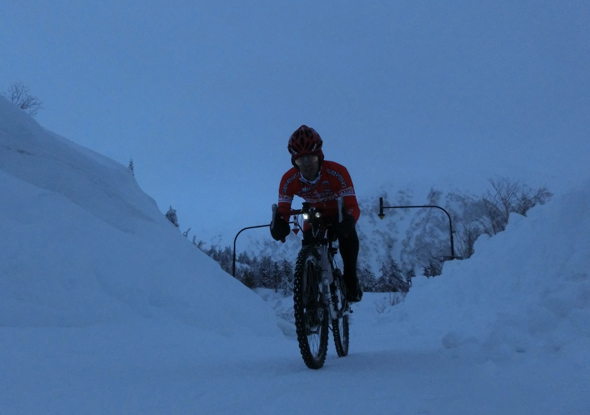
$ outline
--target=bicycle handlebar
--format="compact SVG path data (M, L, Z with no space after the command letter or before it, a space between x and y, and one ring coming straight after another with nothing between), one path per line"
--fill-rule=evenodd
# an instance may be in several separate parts
M344 206L343 199L341 196L339 199L338 197L338 221L339 223L343 221L343 210ZM288 212L289 216L294 216L299 215L305 212L305 207L301 209L293 209ZM271 227L274 222L274 218L278 209L278 206L274 203L272 207L273 211L273 220L271 223ZM311 208L318 212L322 213L322 209L320 208Z

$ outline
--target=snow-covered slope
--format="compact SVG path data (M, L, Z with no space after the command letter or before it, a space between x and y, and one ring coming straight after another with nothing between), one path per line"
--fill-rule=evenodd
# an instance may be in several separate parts
M111 160L45 130L30 117L0 97L0 236L0 326L82 326L126 318L131 314L149 318L173 318L186 324L221 331L249 330L261 334L271 334L278 331L274 318L266 305L256 295L222 271L218 265L187 241L157 208L156 203L139 188L130 170Z
M590 181L586 181L548 204L532 209L527 218L512 213L507 229L492 238L482 236L476 243L476 254L468 260L447 263L441 276L431 279L421 276L415 278L413 286L403 304L391 309L391 313L384 317L396 330L399 344L415 348L423 342L432 342L427 347L441 345L461 355L477 351L476 358L481 360L506 358L514 354L535 352L564 353L584 357L585 364L590 364L590 356L587 352L590 342L590 222Z

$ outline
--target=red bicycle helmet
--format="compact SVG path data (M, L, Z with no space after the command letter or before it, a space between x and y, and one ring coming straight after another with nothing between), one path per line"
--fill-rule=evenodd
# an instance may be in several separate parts
M288 143L288 150L292 157L292 162L303 156L310 155L318 155L321 163L323 157L322 146L323 142L319 134L314 129L302 124L291 136Z

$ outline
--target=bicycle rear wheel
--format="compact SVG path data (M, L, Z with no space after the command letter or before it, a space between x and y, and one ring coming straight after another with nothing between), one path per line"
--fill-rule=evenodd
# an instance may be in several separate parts
M340 285L342 282L341 277L337 278L332 286L332 303L333 303L339 318L332 320L332 329L336 351L339 357L343 357L348 355L349 345L349 318L348 314L344 314L348 308L348 303L344 297L342 290L340 289Z
M297 260L294 278L294 311L297 335L299 346L303 360L309 368L318 369L322 367L325 362L328 342L329 317L322 293L322 269L320 263L320 254L314 246L304 246L300 252Z

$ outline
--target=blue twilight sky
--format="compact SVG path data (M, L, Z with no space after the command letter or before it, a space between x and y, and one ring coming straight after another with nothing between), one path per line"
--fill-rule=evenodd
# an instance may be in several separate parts
M401 1L220 1L84 0L22 1L0 0L0 90L4 90L13 82L22 82L45 103L36 118L44 127L127 165L133 158L138 182L165 213L169 205L176 207L183 230L191 226L199 238L217 230L233 234L242 227L268 222L281 176L290 166L286 145L290 133L303 123L315 128L324 139L325 157L347 165L360 195L368 195L385 183L402 186L414 180L430 185L443 181L471 191L484 187L489 176L505 175L531 183L555 186L578 175L589 175L590 97L590 4L587 0Z

